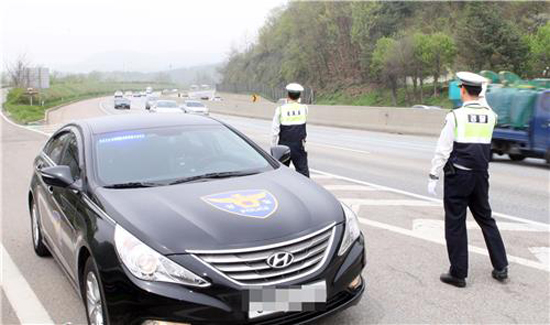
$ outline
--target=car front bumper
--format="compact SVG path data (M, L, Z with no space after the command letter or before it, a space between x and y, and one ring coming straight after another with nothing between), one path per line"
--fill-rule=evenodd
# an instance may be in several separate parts
M222 278L210 277L211 285L205 288L195 288L169 283L142 281L134 277L123 267L100 271L107 305L109 324L143 324L147 321L162 321L177 324L197 324L201 325L212 324L304 324L347 308L359 302L366 287L361 274L366 262L363 237L361 236L344 256L338 257L335 251L332 257L320 271L290 284L294 286L311 284L320 281L326 281L327 299L326 304L316 305L314 310L298 312L281 312L250 319L247 307L248 289L238 286ZM181 256L180 263L187 265L195 259L188 256ZM350 290L350 284L359 277L361 284ZM277 288L286 288L280 284Z

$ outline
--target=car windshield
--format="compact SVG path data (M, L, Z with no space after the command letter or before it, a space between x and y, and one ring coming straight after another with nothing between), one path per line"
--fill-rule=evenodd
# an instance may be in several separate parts
M256 173L274 169L267 159L233 131L223 126L189 126L182 127L155 129L148 129L136 131L107 133L97 136L95 140L95 162L99 179L105 185L121 184L134 182L149 183L153 182L167 184L194 177L216 173Z
M176 102L174 101L157 101L157 107L164 108L178 108L178 106Z
M202 103L198 102L186 102L186 106L189 107L205 107Z

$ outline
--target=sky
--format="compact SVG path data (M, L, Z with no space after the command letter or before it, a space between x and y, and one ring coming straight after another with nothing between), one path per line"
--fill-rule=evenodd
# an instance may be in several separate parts
M151 71L223 62L232 46L241 47L245 39L252 40L272 9L285 4L287 0L148 0L0 0L2 66L23 54L35 65L40 65L63 71L117 70L132 71Z

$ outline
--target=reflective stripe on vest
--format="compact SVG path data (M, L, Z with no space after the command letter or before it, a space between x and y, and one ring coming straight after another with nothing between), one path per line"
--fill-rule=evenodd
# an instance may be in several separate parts
M280 121L281 125L296 125L305 124L307 119L307 106L297 103L289 103L284 105L280 109Z
M492 110L476 104L468 105L453 111L456 123L454 133L455 131L455 142L462 143L471 143L490 144L497 116Z

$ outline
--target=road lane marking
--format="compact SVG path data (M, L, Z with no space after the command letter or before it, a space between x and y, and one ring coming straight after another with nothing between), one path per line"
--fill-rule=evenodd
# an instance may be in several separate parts
M364 150L338 146L330 145L321 143L314 141L307 141L305 145L307 152L307 147L312 145L314 146L323 147L345 151L356 153L365 154L371 154L371 152ZM261 138L270 143L271 139L271 137L270 136L266 136L263 132L261 133L256 130L252 132L246 132L247 136L257 138ZM250 129L250 127L247 128ZM254 134L254 136L251 135Z
M312 174L311 173L310 178L315 179L332 179L333 177L331 176L319 174Z
M543 264L550 268L550 248L548 247L530 247L529 249L532 254Z
M45 125L32 125L27 127L30 129L35 130L39 130L47 134L53 134L63 126L63 124L49 124Z
M106 114L109 115L114 115L114 113L110 112L103 106L104 100L101 100L99 104L100 109Z
M306 142L306 146L311 145L329 148L334 149L351 152L363 154L370 154L370 152L368 151L356 149L349 148L345 147L323 144L315 142Z
M420 233L415 233L414 231L403 228L390 225L375 221L362 218L359 218L359 221L364 224L370 226L383 229L394 232L411 237L421 239L442 245L446 246L446 241L442 238L437 238L426 236ZM545 271L550 272L549 266L530 260L514 256L507 255L509 262L514 262L514 263L526 266ZM480 254L485 256L489 256L489 255L486 249L477 247L472 245L468 245L469 251L475 253Z
M345 180L356 184L360 184L373 187L378 189L387 191L408 196L437 203L441 205L443 204L443 201L439 199L425 196L393 188L359 180L344 176L342 176L314 169L310 169L310 171L328 176L332 176L336 179ZM501 218L521 222L535 225L543 227L550 231L550 225L548 224L519 217L511 216L503 213L493 212L492 215Z
M372 220L360 217L358 217L359 222L365 225L386 230L403 235L446 246L446 241L444 237L431 229L427 231L424 229L413 229L411 230ZM550 263L545 263L544 259L541 263L523 258L507 254L508 261L525 266L548 272L550 272ZM468 245L469 252L480 254L488 257L489 255L487 250L473 245ZM351 204L350 207L358 216L362 204ZM541 250L537 250L537 258L547 258L549 254L547 251L545 257L543 257Z
M391 225L367 219L363 218L358 218L360 222L365 225L386 230L403 235L435 243L446 246L446 242L444 238L428 236L422 233ZM550 268L548 264L541 263L523 258L510 255L507 255L508 261L511 262L543 271L550 272ZM486 249L471 245L468 245L469 252L480 254L488 257L489 255Z
M22 324L54 324L54 323L36 295L21 273L2 244L0 244L2 268L1 279L1 285L10 303L18 318Z
M324 188L330 191L378 191L380 190L374 188L361 185L346 185L338 184L336 185L323 185Z
M509 231L532 232L548 232L549 228L536 225L523 223L511 222L498 222L498 227L500 231ZM435 219L413 219L413 229L423 229L427 231L434 231L441 234L444 227L444 221ZM469 229L481 230L478 224L474 221L467 220L466 225L468 230Z
M432 207L441 207L442 205L438 203L430 202L419 200L412 200L390 199L367 199L345 198L338 198L342 201L348 205L371 206L409 206Z

